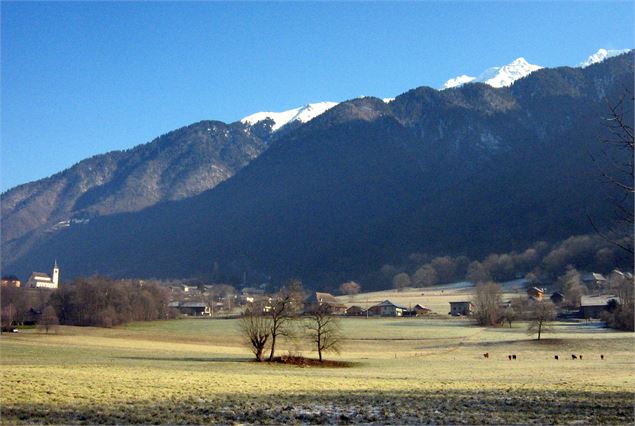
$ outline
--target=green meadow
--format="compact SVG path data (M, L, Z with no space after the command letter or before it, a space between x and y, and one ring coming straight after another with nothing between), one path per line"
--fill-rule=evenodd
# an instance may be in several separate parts
M632 424L635 389L635 358L633 334L607 330L593 323L556 323L544 340L536 341L525 333L525 324L518 323L512 328L481 328L464 319L378 318L346 318L341 322L346 339L340 355L330 353L326 358L353 362L350 368L301 367L252 362L249 350L243 346L235 320L197 319L136 323L112 329L61 327L53 335L30 330L0 336L2 372L1 394L2 424L30 423L142 423L146 424L255 423L388 423L400 424L441 423L582 423ZM316 356L305 341L285 341L278 352ZM571 360L571 354L583 354L583 360ZM509 354L517 354L517 361L508 361Z

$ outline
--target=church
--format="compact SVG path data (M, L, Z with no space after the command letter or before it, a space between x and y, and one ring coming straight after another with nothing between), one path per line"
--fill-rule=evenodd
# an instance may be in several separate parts
M59 269L56 260L53 269L52 276L45 273L37 272L33 272L30 276L27 282L27 287L32 288L38 288L57 289L59 280Z

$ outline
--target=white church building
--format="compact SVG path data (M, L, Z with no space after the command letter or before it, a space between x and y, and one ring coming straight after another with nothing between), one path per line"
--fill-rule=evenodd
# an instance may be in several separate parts
M27 287L32 288L40 288L57 289L59 281L59 268L56 261L51 276L45 273L39 272L33 272L30 276L27 282Z

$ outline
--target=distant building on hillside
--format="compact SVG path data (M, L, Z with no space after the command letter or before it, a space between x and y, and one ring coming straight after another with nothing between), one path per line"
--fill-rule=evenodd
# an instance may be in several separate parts
M366 315L366 310L362 308L363 307L356 305L355 305L348 307L346 310L346 315L349 316L361 316Z
M55 262L51 276L45 273L39 272L33 272L29 278L27 282L27 287L32 288L38 288L57 289L58 287L60 270L56 262Z
M455 302L450 302L450 310L449 314L453 316L468 316L472 314L474 306L471 301L457 301Z
M591 272L592 273L588 273L582 274L581 279L584 284L590 289L594 290L599 289L606 286L608 283L607 279L603 275L599 273L595 273Z
M564 295L560 292L555 291L550 297L550 299L555 305L559 305L563 302L564 298Z
M322 307L327 306L332 314L337 315L342 315L346 314L346 305L339 301L336 297L329 293L319 292L313 292L305 301L305 311L309 311L318 307Z
M246 287L241 290L241 294L244 296L250 296L263 295L265 294L265 290L260 288L250 287Z
M388 316L400 317L410 310L407 307L400 305L394 303L389 300L385 300L379 304L372 306L368 310L371 315Z
M181 314L191 316L211 316L212 312L211 308L207 303L201 302L190 302L186 301L184 302L173 302L169 303L169 307L177 309Z
M619 298L613 295L603 295L601 296L581 296L580 312L584 318L600 318L604 312L608 311L609 307L609 301L614 300L619 304Z
M21 287L21 282L16 276L10 275L12 276L6 276L2 277L1 282L1 287L5 288L8 287Z
M544 294L544 289L543 289L536 287L532 287L527 290L527 292L528 296L533 299L537 301L542 301Z
M432 313L432 309L428 307L423 306L419 304L416 304L412 310L414 316L423 316Z

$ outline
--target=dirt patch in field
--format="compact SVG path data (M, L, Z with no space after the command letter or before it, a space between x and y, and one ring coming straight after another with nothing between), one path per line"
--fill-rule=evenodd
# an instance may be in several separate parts
M272 362L303 367L337 368L345 368L354 367L356 363L346 361L326 360L321 361L317 359L303 357L301 356L282 356L278 357L274 357Z

